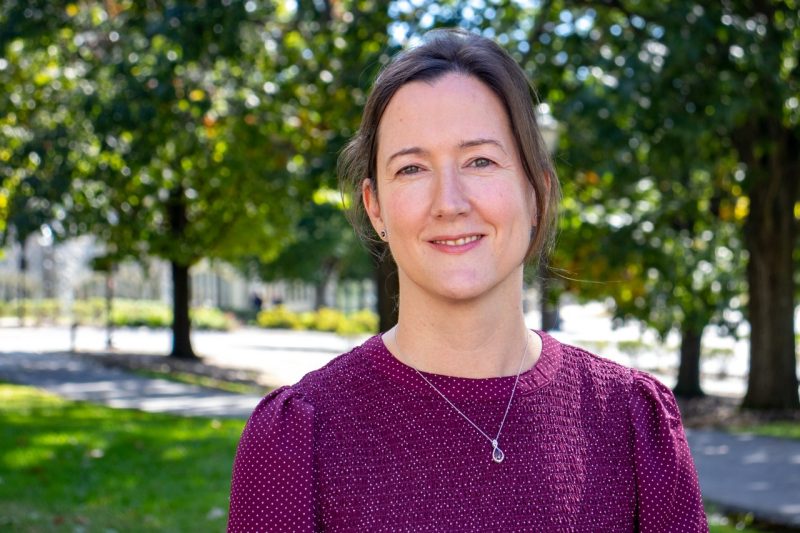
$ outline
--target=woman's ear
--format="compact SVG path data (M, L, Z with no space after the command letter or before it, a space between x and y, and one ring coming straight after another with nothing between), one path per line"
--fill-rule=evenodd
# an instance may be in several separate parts
M385 227L382 219L377 190L374 183L371 179L368 178L363 180L361 185L362 199L366 212L375 231L380 235L382 231L385 232Z

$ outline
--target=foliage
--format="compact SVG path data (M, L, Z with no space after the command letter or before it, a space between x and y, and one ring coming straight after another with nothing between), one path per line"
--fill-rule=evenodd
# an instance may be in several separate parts
M613 296L617 318L636 317L664 334L675 328L696 341L709 322L733 333L740 310L748 314L754 333L753 375L759 374L759 403L769 402L771 386L781 391L774 401L797 406L796 383L782 377L792 375L791 320L794 292L792 251L796 246L800 192L796 154L800 150L798 53L800 49L800 12L794 2L728 2L704 5L682 0L652 4L625 1L593 4L551 1L492 5L481 11L457 1L398 4L398 32L407 35L435 25L460 25L497 38L528 71L564 129L557 154L565 196L559 248L552 265L566 277L564 288L590 298ZM748 277L749 297L743 297L745 271Z
M32 14L39 6L26 6L16 2L3 2L0 13L0 91L7 96L0 101L0 203L0 220L0 243L7 244L10 236L9 229L13 228L15 239L22 244L30 235L57 216L56 209L58 203L70 184L67 169L74 168L76 154L70 157L70 142L66 133L73 120L72 109L76 106L79 84L74 72L70 73L59 67L64 57L56 47L49 47L52 37L31 21L21 21L24 8L29 8ZM28 41L19 38L20 33L30 31ZM72 146L75 152L85 147Z
M264 310L258 313L256 321L259 326L266 328L275 328L300 330L307 329L309 324L306 324L301 315L288 309L287 307L280 305L273 308Z
M377 2L202 2L170 0L157 6L124 0L63 3L3 1L0 17L0 88L11 94L0 114L4 146L0 154L0 186L15 192L10 216L22 218L32 229L49 222L63 235L92 233L105 242L109 259L148 255L163 257L176 265L176 324L183 324L186 268L205 256L235 261L244 256L269 261L291 239L293 223L313 192L336 181L333 171L337 150L356 128L364 96L362 76L381 62L388 16ZM175 335L188 340L188 331L177 329ZM33 212L31 201L43 209Z
M313 201L304 212L291 235L291 243L285 247L275 260L267 262L259 262L256 268L260 278L266 280L300 280L316 284L323 291L329 282L335 279L351 279L360 280L370 276L373 266L366 248L357 238L343 213L344 206L339 193L330 189L320 189L313 195Z
M335 332L341 335L353 335L376 332L378 328L378 317L373 311L363 310L347 314L335 309L327 308L322 308L313 312L304 312L300 313L294 312L283 306L277 306L273 308L261 311L257 317L258 325L265 328L284 328L298 330L311 330Z
M0 491L0 529L26 531L68 528L95 531L188 531L225 528L230 476L235 448L245 421L179 417L102 407L80 402L69 402L29 387L0 384L0 456L4 459Z

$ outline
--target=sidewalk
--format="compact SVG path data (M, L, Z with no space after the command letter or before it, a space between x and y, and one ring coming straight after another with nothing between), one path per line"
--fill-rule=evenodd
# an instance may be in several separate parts
M230 393L159 379L150 379L64 353L44 353L0 352L0 380L37 387L69 399L93 402L116 408L128 408L151 412L160 412L180 415L234 418L247 418L259 400L260 396Z
M0 329L0 379L39 387L70 399L91 401L111 406L185 415L246 418L258 402L260 397L221 392L159 379L148 379L102 365L64 352L64 341L69 339L65 328ZM696 464L705 501L726 510L752 513L759 519L800 528L800 441L728 434L723 432L704 430L688 430L687 435ZM318 367L361 340L313 333L242 331L233 335L203 334L195 338L196 346L203 346L204 359L210 363L232 367L259 369L276 385L296 381L299 374ZM160 335L144 332L121 331L114 337L121 347L134 340L143 352L165 352ZM102 331L83 332L85 343L103 340Z

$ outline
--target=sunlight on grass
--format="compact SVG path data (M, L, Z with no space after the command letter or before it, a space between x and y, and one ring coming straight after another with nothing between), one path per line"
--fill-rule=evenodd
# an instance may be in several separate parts
M204 418L188 418L115 409L78 402L65 401L30 387L0 384L0 530L21 531L79 530L94 531L112 530L117 531L217 531L225 528L231 468L236 445L245 420L220 420Z
M732 428L732 431L739 433L748 433L757 435L783 438L796 439L800 440L800 422L784 421L786 422L772 422L751 426Z

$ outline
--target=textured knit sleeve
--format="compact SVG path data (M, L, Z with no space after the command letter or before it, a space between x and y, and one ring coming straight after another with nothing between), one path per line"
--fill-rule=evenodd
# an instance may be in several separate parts
M671 391L650 375L633 370L633 388L630 407L634 431L634 442L636 474L638 531L664 533L669 532L684 533L707 532L708 528L695 468L682 425L679 411Z
M303 532L315 530L313 452L313 407L288 387L277 390L265 397L255 409L245 427L239 443L233 468L228 526L228 532L284 531Z

